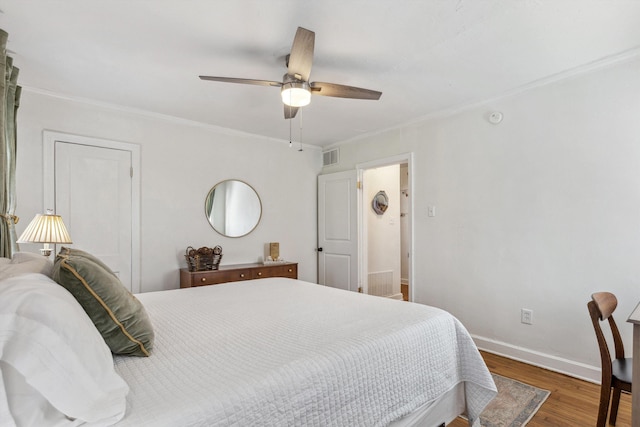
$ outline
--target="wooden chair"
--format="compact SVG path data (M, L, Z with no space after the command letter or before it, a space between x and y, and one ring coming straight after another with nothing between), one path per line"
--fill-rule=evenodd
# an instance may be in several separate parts
M632 369L632 358L625 358L623 343L619 331L612 315L617 306L617 298L611 292L600 292L592 294L592 300L587 304L597 338L601 357L602 374L600 400L597 427L605 427L610 400L611 404L609 423L615 426L621 392L631 393ZM603 320L608 320L615 348L615 359L612 359L601 325ZM611 399L611 389L613 389L613 398Z

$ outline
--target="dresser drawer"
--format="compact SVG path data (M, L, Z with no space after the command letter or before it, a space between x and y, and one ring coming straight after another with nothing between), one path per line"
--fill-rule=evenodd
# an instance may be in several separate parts
M217 274L212 274L212 272L194 272L190 277L190 283L192 287L197 286L202 286L220 283L220 279Z
M267 266L260 268L255 268L252 273L252 276L254 279L271 277L284 277L297 279L297 264L289 264L285 265L273 265Z
M277 268L270 267L266 267L262 268L259 267L252 270L252 278L255 279L271 277L276 277L281 276L281 275Z
M217 283L227 282L232 282L252 279L252 269L234 269L232 270L218 271L221 281Z
M291 264L293 265L282 266L282 270L281 277L284 277L296 279L298 278L297 269L297 264Z

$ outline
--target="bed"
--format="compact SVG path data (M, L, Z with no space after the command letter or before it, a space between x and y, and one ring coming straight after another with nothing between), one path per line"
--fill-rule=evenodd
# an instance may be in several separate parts
M0 398L0 419L15 420L11 425L37 421L38 425L195 426L439 426L466 412L470 425L479 426L479 413L496 394L496 387L474 343L462 324L447 312L429 306L352 293L294 279L268 278L212 286L147 293L135 295L149 316L155 336L150 357L119 356L104 357L104 347L89 355L88 372L100 360L99 372L83 373L78 360L68 374L75 381L84 381L87 376L96 376L103 404L93 406L100 415L71 416L67 405L83 407L76 400L88 399L86 390L59 404L60 394L68 393L68 379L47 379L54 384L32 385L19 357L6 354L14 338L16 327L0 329L0 343L4 349L0 366L4 384ZM33 307L33 297L28 305L4 304L20 292L39 292L48 303L66 298L64 289L44 274L26 274L0 281L0 320L25 307ZM100 334L79 345L84 349L97 349ZM76 308L65 307L65 318L79 315ZM78 318L63 327L81 330ZM54 371L68 369L68 356L59 365ZM92 335L85 323L82 332L70 335ZM31 342L21 342L22 346L33 346Z

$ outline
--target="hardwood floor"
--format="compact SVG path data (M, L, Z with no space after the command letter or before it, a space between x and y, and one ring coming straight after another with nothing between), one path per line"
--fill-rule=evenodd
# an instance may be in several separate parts
M482 352L483 357L489 369L493 373L514 379L550 391L551 394L528 424L527 427L538 427L571 426L582 427L595 426L597 418L600 385L588 382L502 357L490 353ZM616 427L631 427L631 395L622 394ZM458 418L447 427L469 427L465 420Z

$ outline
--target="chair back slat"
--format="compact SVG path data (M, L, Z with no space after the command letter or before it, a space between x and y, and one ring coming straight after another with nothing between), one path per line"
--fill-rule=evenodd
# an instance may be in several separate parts
M595 332L597 339L600 352L601 360L602 377L605 378L610 377L612 370L612 361L607 342L601 327L600 320L600 312L598 309L597 305L594 301L590 301L587 305Z
M617 299L614 294L607 292L598 292L591 295L598 318L602 321L607 320L609 324L613 340L615 352L615 358L618 359L624 358L624 347L620 333L616 323L613 317L613 313L617 307ZM596 323L598 323L597 327L600 329L600 322L594 322L594 328L596 327ZM602 345L599 339L599 344ZM606 341L604 343L606 346Z
M592 294L592 299L596 304L600 313L600 320L608 319L615 310L617 306L617 299L613 293L607 292L600 292Z

